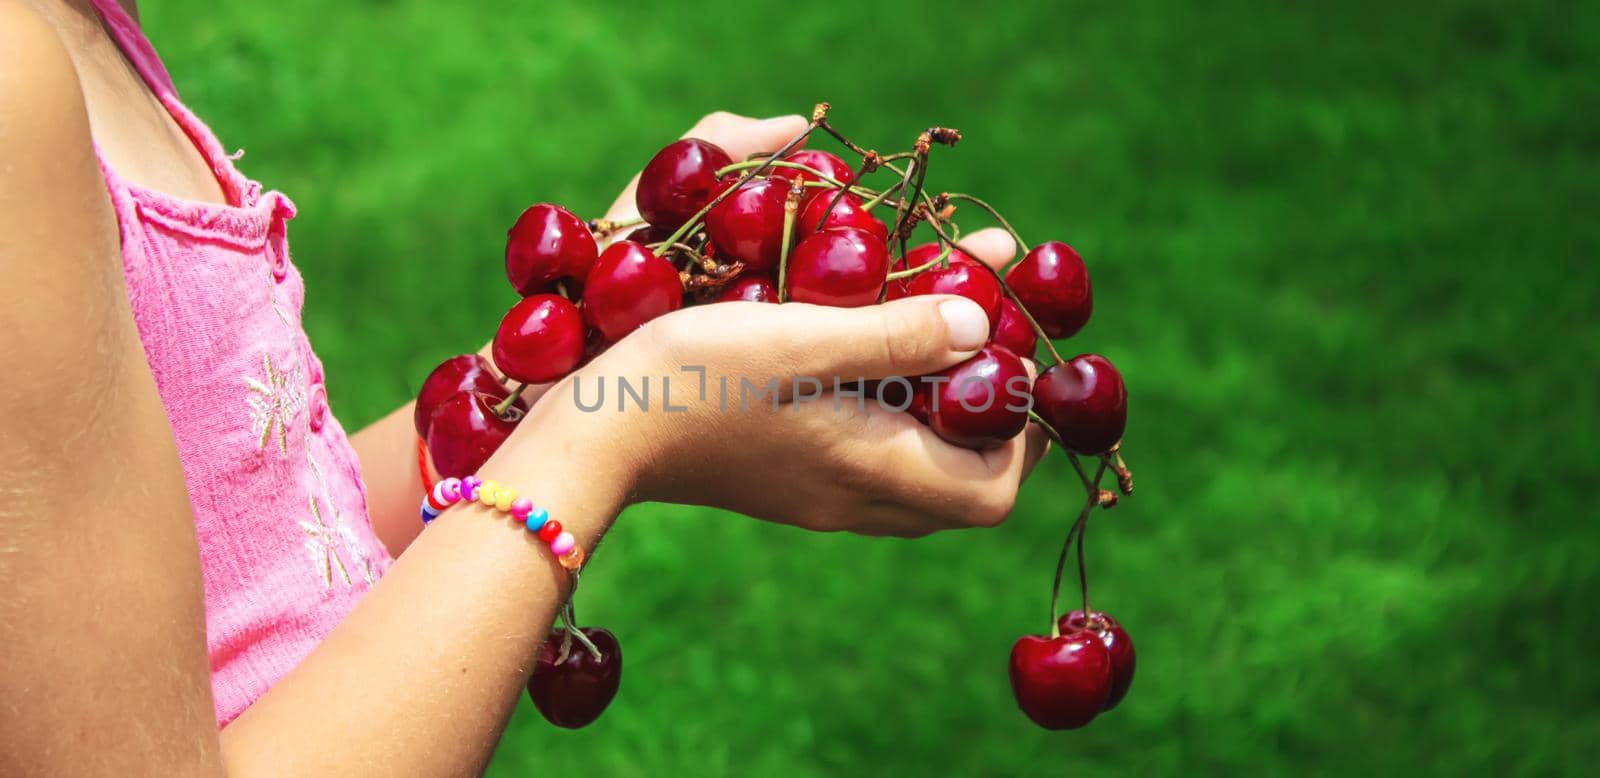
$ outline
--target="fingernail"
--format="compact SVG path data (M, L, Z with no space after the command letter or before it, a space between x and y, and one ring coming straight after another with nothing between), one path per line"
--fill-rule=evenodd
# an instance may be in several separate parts
M988 335L988 325L987 316L981 307L974 302L964 297L959 297L939 303L939 312L946 324L948 330L951 348L958 351L976 351L984 345Z

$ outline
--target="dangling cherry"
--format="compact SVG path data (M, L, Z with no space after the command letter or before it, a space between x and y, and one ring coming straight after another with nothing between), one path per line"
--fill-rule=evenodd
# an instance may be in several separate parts
M618 341L649 320L682 308L683 287L677 269L642 245L629 241L618 241L602 252L586 281L582 309L584 319L611 343Z
M835 192L827 192L826 196L811 198L797 218L795 234L809 234L814 231L826 211L827 218L821 229L849 227L859 228L873 234L881 241L887 241L888 229L884 223L862 207L861 199L852 194L843 194L830 210L829 206L834 202Z
M781 254L785 213L785 202L789 189L788 182L782 179L758 178L746 183L713 207L706 217L706 228L721 257L744 262L749 270L762 271L776 267Z
M1112 682L1111 655L1098 635L1088 630L1078 630L1053 637L1025 635L1014 643L1010 659L1010 677L1013 693L1020 709L1039 726L1052 730L1075 729L1086 725L1103 710L1109 697Z
M1037 246L1006 273L1006 281L1019 300L1034 317L1044 332L1052 339L1068 338L1077 333L1089 319L1092 311L1092 296L1089 277L1085 264L1077 252L1065 243L1050 241Z
M425 379L418 393L414 409L414 423L419 437L426 438L433 414L440 404L459 391L477 391L502 400L511 393L496 377L491 365L485 358L477 354L461 354L450 358L439 364Z
M555 294L538 294L524 299L512 307L503 317L494 339L492 352L496 363L512 380L528 383L544 383L556 380L570 373L583 359L585 332L578 306Z
M506 272L512 286L524 296L553 291L559 282L570 279L580 281L585 277L599 254L594 237L582 220L561 206L548 203L538 203L523 212L508 232L505 254Z
M777 289L772 279L763 274L745 274L723 288L715 298L715 302L744 301L768 303L778 303Z
M938 374L949 381L929 385L931 394L937 401L929 404L927 424L940 438L954 445L976 450L983 450L1000 446L1022 431L1028 420L1028 375L1021 359L1001 347L989 345L967 360Z
M1006 348L1020 357L1033 359L1037 344L1037 335L1026 320L1018 307L1008 297L1002 297L1000 304L1000 316L991 333L991 342Z
M1107 452L1122 438L1127 418L1127 393L1120 373L1107 359L1095 354L1083 354L1050 367L1037 377L1032 390L1035 410L1053 427L1067 447L1080 454L1097 455Z
M787 298L793 301L840 307L859 307L876 303L882 290L888 264L888 254L884 243L869 232L854 228L841 228L813 234L801 241L790 254L785 281Z
M1059 629L1064 633L1088 629L1098 635L1110 653L1112 677L1110 694L1102 710L1108 711L1116 707L1128 692L1135 672L1136 656L1131 638L1116 620L1104 612L1092 611L1091 618L1085 618L1083 610L1079 609L1064 615L1059 619Z
M948 294L964 296L978 304L987 314L991 335L996 332L1001 317L1001 302L1005 298L998 282L992 273L972 262L953 262L947 267L934 267L908 279L905 296Z
M523 416L523 410L514 406L508 409L504 418L495 416L492 406L502 400L479 392L462 391L454 394L438 406L433 415L427 437L427 445L435 468L442 477L462 477L475 473L509 436Z
M636 204L641 215L652 225L670 230L679 227L708 203L719 191L718 170L733 163L726 151L707 141L690 138L673 142L662 149L649 161L641 173L636 195Z
M555 630L541 648L528 687L529 697L544 718L557 726L572 729L584 727L598 718L618 692L622 670L622 656L619 643L611 632L603 628L586 627L579 630L599 651L599 657L580 641L567 638L564 630Z

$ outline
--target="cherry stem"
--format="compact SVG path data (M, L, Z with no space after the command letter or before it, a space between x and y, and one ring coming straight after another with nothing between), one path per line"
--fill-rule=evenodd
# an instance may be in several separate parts
M530 384L522 381L517 387L508 397L493 407L492 411L495 416L502 419L513 404L514 405Z
M777 294L779 304L787 302L786 287L787 264L789 259L794 223L796 221L799 204L804 188L791 182L790 189L785 198L784 211L784 219L782 229L777 281Z
M931 269L946 261L950 255L951 250L947 244L938 257L924 264L917 267L889 273L886 277L886 281L897 280L914 276Z
M993 217L1011 236L1017 245L1017 252L1022 252L1026 250L1027 244L1011 224L992 206L986 202L972 195L963 193L945 193L944 197L953 200L960 200L973 203Z
M777 160L802 142L816 129L822 118L816 117L807 128L774 152L772 157L759 161L752 161L734 164L739 165L754 165L733 185L728 187L695 213L667 238L664 243L675 243L691 232L708 213L713 208L761 172L773 165L792 166L796 163L782 163ZM844 186L836 181L837 185Z
M998 271L987 263L981 261L977 263L989 271L998 283L1002 291L1016 306L1040 341L1044 343L1055 364L1065 362L1050 339L1028 309L1017 296ZM928 223L940 239L954 248L975 257L975 253L960 246L959 242L947 235L940 225L940 220L936 217L928 219Z
M903 187L901 183L897 183L862 203L862 209L869 212L873 209L884 203L887 197L892 193L901 191ZM896 205L898 211L900 202L897 198Z
M1098 503L1098 484L1106 469L1103 461L1093 480L1086 488L1087 494L1085 506L1071 527L1064 542L1059 556L1052 587L1050 614L1051 636L1056 638L1060 634L1058 620L1058 604L1060 584L1067 556L1071 548L1074 537L1078 537L1080 586L1082 592L1085 617L1087 620L1089 609L1086 569L1083 558L1082 543L1082 535L1089 514Z
M714 174L719 178L727 173L752 168L762 168L766 166L798 170L815 176L831 188L847 188L846 184L817 169L804 164L770 158L749 160L733 163L717 170Z

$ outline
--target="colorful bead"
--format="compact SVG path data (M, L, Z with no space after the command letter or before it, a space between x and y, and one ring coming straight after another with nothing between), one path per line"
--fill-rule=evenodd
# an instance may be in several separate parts
M569 532L561 532L550 543L550 549L552 553L558 557L563 556L572 550L575 546L575 537Z
M482 483L479 492L479 502L486 506L493 506L497 494L500 488L500 484L496 481L492 480L487 480Z
M525 525L528 530L534 532L538 532L549 520L548 513L545 509L539 508L534 510L525 518Z
M476 501L478 498L479 490L481 486L481 480L476 476L469 475L462 479L460 489L462 501Z
M510 507L516 499L518 495L514 488L504 487L496 492L494 507L498 510L504 512L509 511Z
M429 520L438 516L442 511L442 510L434 508L431 505L424 503L421 508L421 513Z
M564 569L576 572L583 566L585 559L585 552L581 546L574 545L572 549L565 554L558 557L558 561Z
M549 543L553 542L563 530L562 526L559 521L551 519L544 523L537 531L537 536L542 542Z
M533 508L531 501L525 497L519 497L511 503L509 510L514 519L520 521L525 521L532 512Z
M452 504L461 500L461 489L462 483L460 479L449 477L440 482L440 489L441 495L447 503Z
M451 503L445 500L442 493L442 483L435 485L434 489L425 496L425 503L436 511L441 511L448 507Z

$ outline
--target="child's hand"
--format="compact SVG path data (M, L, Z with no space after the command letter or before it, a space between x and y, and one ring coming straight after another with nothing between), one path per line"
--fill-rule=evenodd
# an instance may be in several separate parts
M540 415L561 416L570 430L589 425L601 440L614 434L618 445L600 456L632 475L636 499L712 505L815 530L848 530L870 534L919 535L940 529L998 524L1010 511L1019 483L1046 449L1043 433L1035 427L999 448L981 453L949 445L909 415L834 393L834 376L846 385L860 377L915 376L940 370L973 354L988 336L984 313L965 298L928 296L847 310L799 304L727 303L686 309L654 320L552 390L525 425L536 436ZM638 388L644 376L651 376L648 411L629 399L619 411L619 378ZM753 396L774 379L779 387L780 402ZM604 383L605 403L593 412L581 412L577 400L592 408ZM662 376L670 378L670 397L663 397Z

